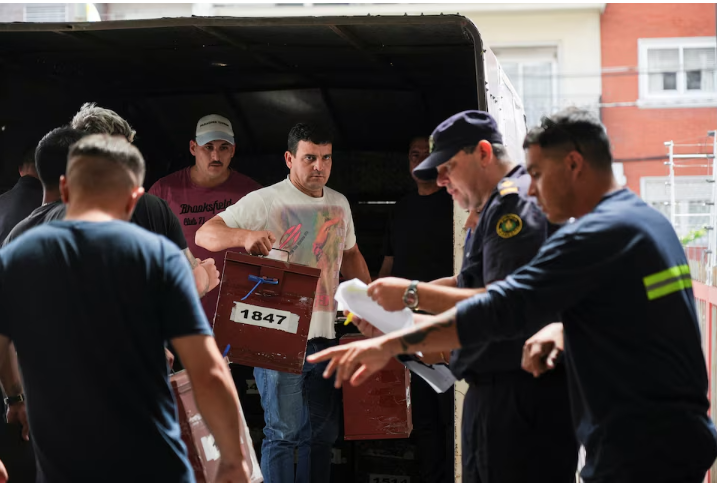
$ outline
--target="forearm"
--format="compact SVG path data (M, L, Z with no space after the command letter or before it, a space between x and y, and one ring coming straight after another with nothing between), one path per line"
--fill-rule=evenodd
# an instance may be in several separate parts
M419 300L419 309L430 313L437 314L446 311L462 301L469 298L478 293L484 292L486 289L461 289L454 287L440 285L436 285L432 282L430 283L419 283L417 288Z
M384 336L384 348L393 355L422 352L423 353L438 353L460 348L456 325L456 309L453 308L412 328L403 330Z
M345 254L342 261L341 272L346 279L351 279L357 278L367 284L371 282L371 278L368 269L367 265L361 253L357 250L346 254Z
M393 266L393 262L394 258L391 256L385 256L381 268L379 272L379 278L389 277L391 274Z
M458 286L457 281L457 277L455 276L450 276L452 277L447 277L431 281L429 284L450 287L456 287Z
M196 245L213 252L219 252L230 248L243 247L247 237L250 231L242 229L228 227L221 217L215 217L207 222L196 231L195 240Z
M189 375L198 409L212 434L223 459L235 461L243 460L244 455L241 449L240 439L242 430L239 399L229 371L227 365L221 360L217 360L216 365L198 378L193 377L191 371L187 370Z
M17 361L17 357L15 349L13 345L9 343L5 357L0 363L0 382L5 396L16 396L22 393L23 389Z
M490 285L485 293L477 294L457 304L456 322L458 326L459 336L462 347L478 346L487 342L510 340L530 336L545 326L559 319L558 311L552 308L548 297L541 297L535 294L522 293L517 291L504 281L500 281Z

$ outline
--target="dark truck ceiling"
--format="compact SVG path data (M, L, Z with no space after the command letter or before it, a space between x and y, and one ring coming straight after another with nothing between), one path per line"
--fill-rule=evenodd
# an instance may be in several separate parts
M1 99L0 116L4 178L12 177L21 148L30 144L59 124L66 123L84 101L96 101L116 110L138 127L140 146L149 136L166 151L177 151L187 160L187 146L197 119L214 111L228 115L234 123L239 154L279 154L285 151L287 130L300 119L324 119L333 125L337 135L336 150L404 151L410 136L429 130L453 112L485 105L478 100L476 54L481 57L481 42L473 23L461 16L424 16L370 17L316 18L189 18L66 24L0 24Z
M65 24L0 24L0 129L0 192L14 184L21 154L51 129L67 123L83 103L91 101L115 110L130 122L138 132L136 143L148 162L147 187L163 175L193 163L187 147L199 118L210 113L224 114L233 122L238 147L233 166L267 186L287 175L283 160L288 129L300 120L323 120L332 126L336 134L334 168L328 185L346 194L354 207L366 200L395 200L413 187L407 171L407 143L412 136L429 133L441 120L460 110L486 107L482 44L475 26L463 16L440 16L253 18L186 18ZM354 211L375 214L373 232L376 246L388 208Z

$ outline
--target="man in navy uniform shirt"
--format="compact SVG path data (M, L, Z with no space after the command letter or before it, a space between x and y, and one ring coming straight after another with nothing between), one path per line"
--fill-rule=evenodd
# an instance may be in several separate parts
M495 121L488 113L473 110L456 114L438 126L432 136L434 147L430 156L414 169L414 175L424 180L437 179L438 185L446 188L460 206L466 209L482 209L481 216L466 245L462 268L458 275L428 283L395 278L379 279L369 287L369 295L387 310L399 310L408 307L438 313L445 311L489 284L503 279L533 259L551 231L549 224L533 198L527 195L530 179L524 167L509 160ZM487 342L471 348L441 353L440 357L427 357L426 361L440 362L450 357L450 367L457 378L465 378L470 385L464 401L462 433L462 481L467 482L574 482L578 450L572 427L565 369L561 366L538 380L520 368L523 346L530 335L530 330L509 340Z
M624 481L701 482L717 456L717 431L708 415L707 376L687 259L670 221L630 191L619 187L611 171L612 157L606 131L597 118L586 111L573 108L557 113L529 132L524 144L532 183L530 189L551 222L567 224L553 234L530 263L443 314L417 324L416 328L327 350L311 357L309 361L332 360L324 375L331 375L338 367L337 382L349 379L355 386L384 366L393 354L442 351L448 348L474 348L491 341L513 338L547 324L560 314L565 332L565 355L576 435L588 453L581 477L590 482Z

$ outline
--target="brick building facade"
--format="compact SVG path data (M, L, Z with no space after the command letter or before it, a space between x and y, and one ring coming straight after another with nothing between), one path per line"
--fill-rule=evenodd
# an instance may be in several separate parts
M622 164L627 186L668 215L669 188L665 184L670 169L663 163L667 160L666 140L693 146L675 146L675 153L712 153L712 138L707 137L708 131L717 129L717 85L715 77L715 4L675 4L607 4L601 22L602 90L601 116L613 143L615 162ZM676 192L678 201L677 212L706 213L704 201L710 200L710 185L704 177L710 170L706 159L680 161L689 168L675 168L677 177ZM677 232L700 225L700 218L688 218Z

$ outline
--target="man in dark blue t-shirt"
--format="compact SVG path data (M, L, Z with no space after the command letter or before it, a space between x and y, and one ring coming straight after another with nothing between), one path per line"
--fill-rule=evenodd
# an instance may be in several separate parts
M82 139L71 148L66 176L61 179L62 198L67 204L66 220L51 222L31 230L0 251L0 308L5 312L0 327L0 356L4 356L12 340L16 347L27 400L27 409L41 482L192 482L194 478L181 437L176 407L169 382L164 347L170 340L183 362L193 386L197 403L222 455L217 480L240 482L248 479L240 442L241 421L237 394L200 305L191 271L179 249L170 241L127 222L143 190L144 162L138 150L122 139L99 134Z
M490 341L512 338L548 323L559 313L564 326L566 363L576 435L588 453L582 475L586 481L623 481L701 482L717 456L717 431L708 415L707 376L687 259L669 220L629 191L618 186L612 174L610 145L604 127L590 112L577 109L565 109L531 131L525 140L531 189L549 220L555 223L569 222L549 239L530 263L454 308L412 330L328 350L309 358L309 362L333 359L325 373L329 376L338 365L337 382L351 378L355 384L384 366L391 356L400 353L440 351L450 348L472 348Z

